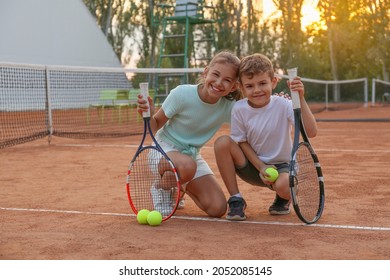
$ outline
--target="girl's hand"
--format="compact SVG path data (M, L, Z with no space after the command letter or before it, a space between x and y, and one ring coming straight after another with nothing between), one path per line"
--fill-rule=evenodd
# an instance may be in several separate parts
M141 117L143 112L147 112L149 108L149 104L150 104L150 109L151 116L152 116L154 112L154 107L153 100L149 95L148 98L149 103L143 98L142 94L140 94L139 96L138 94L137 105L137 110Z
M291 97L288 93L284 93L282 90L280 93L274 93L275 96L283 97L290 100L291 98Z

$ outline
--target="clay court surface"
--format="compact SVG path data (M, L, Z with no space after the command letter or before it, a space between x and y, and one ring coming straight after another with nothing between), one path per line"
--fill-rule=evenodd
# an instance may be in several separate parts
M78 259L99 260L135 260L139 259L188 260L214 259L289 260L330 260L390 260L390 122L339 122L319 121L319 135L311 141L321 161L325 178L326 196L325 209L322 217L315 225L309 226L302 224L293 211L287 216L277 217L268 215L268 208L274 197L274 193L267 189L254 187L240 181L241 189L248 203L247 213L248 219L244 222L229 222L224 219L210 219L187 197L185 209L177 211L175 216L158 227L138 225L127 200L125 182L128 164L136 149L140 137L86 140L54 137L49 146L47 138L0 150L0 214L1 220L0 243L0 259L21 260L74 260ZM324 120L331 118L390 118L390 107L379 106L338 111L326 111L316 114L317 119ZM209 162L222 186L223 184L216 167L212 147L215 137L203 150L203 155ZM218 134L228 134L228 127L224 127Z

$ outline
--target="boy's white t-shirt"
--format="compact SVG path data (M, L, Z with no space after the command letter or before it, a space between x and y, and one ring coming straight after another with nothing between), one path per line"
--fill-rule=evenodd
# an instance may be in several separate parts
M234 141L239 142L248 142L258 156L261 161L267 164L274 164L290 162L292 144L291 133L294 122L294 117L292 105L292 101L288 99L275 96L271 96L270 103L261 108L254 108L249 106L247 98L237 101L232 109L231 130L231 136Z
M198 94L198 85L180 85L171 91L162 106L165 114L169 119L167 123L157 132L156 136L160 139L184 150L190 150L198 152L201 147L214 136L223 123L230 123L231 115L231 111L235 101L230 101L225 98L221 98L217 103L213 104L206 103L201 100Z

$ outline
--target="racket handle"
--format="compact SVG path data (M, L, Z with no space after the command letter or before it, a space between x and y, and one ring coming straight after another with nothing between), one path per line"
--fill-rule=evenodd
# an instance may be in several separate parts
M293 104L293 108L296 109L296 108L300 108L300 106L299 93L296 91L291 91L291 96ZM298 69L296 66L295 68L287 69L289 79L290 83L297 75Z
M149 92L149 84L148 82L144 82L139 84L140 86L140 90L143 97L147 102L149 107L148 110L148 111L141 113L143 114L143 118L149 118L150 116L150 106L148 98Z

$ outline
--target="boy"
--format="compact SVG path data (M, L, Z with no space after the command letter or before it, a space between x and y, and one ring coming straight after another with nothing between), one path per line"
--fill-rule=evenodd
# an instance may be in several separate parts
M277 79L274 75L272 63L267 57L261 54L254 54L243 58L240 64L239 72L240 86L243 93L246 98L236 102L232 110L231 129L231 136L222 136L215 141L215 149L216 161L223 180L231 196L228 202L229 209L226 218L230 220L242 221L246 219L245 213L246 203L238 187L236 174L245 181L253 185L267 187L276 192L276 197L269 209L270 215L281 215L289 213L290 198L289 179L288 175L292 144L291 131L294 121L292 103L289 99L272 96L272 90L277 86ZM315 119L304 98L304 87L299 77L296 77L288 84L291 90L299 93L301 103L302 117L309 138L316 136L317 128ZM270 167L276 168L280 175L275 182L271 182L265 170Z

